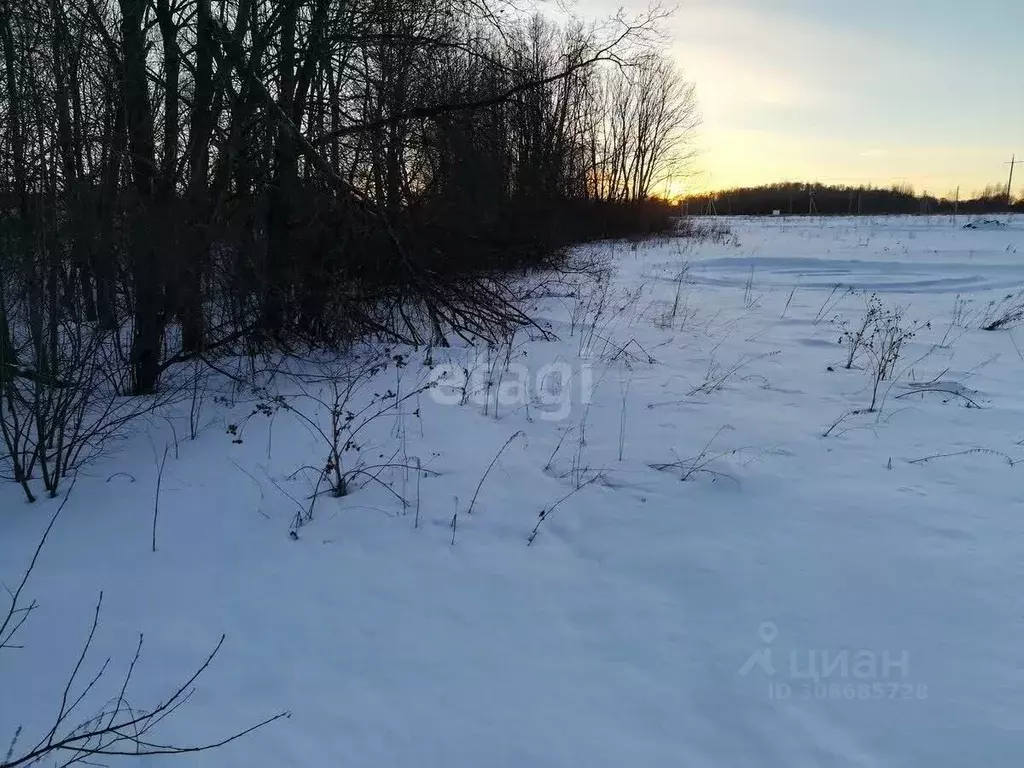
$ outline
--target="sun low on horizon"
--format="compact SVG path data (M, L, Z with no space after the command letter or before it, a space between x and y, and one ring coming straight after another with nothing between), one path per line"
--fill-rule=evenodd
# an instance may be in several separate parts
M951 0L863 0L857 4L808 0L682 0L665 26L674 57L696 87L702 120L693 141L694 160L661 182L660 194L668 197L783 181L885 186L900 184L938 196L975 193L988 186L1006 182L1012 156L1024 157L1024 4L1018 0L977 0L968 8ZM585 8L607 10L603 0L581 0ZM1019 165L1014 191L1024 190L1024 171ZM644 0L630 0L627 10L646 8Z

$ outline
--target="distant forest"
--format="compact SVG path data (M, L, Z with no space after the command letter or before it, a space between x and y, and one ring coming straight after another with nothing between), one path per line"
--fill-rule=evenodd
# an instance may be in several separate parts
M732 189L691 196L684 199L683 204L690 214L714 212L720 215L772 215L775 210L782 214L843 215L916 214L988 214L1012 212L1024 213L1024 197L1008 204L1005 186L992 185L970 199L940 198L926 194L918 195L911 186L898 185L887 188L842 186L787 182L756 187Z

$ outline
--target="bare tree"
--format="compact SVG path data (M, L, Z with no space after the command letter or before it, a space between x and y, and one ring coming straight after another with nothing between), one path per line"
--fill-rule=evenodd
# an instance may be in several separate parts
M671 174L680 175L685 172L692 157L692 136L700 120L694 86L685 80L677 64L662 56L651 55L641 58L634 67L610 70L604 78L602 95L601 123L596 127L593 153L599 181L596 187L604 197L614 200L633 201L644 200Z
M88 324L89 348L105 355L106 374L136 396L158 393L165 371L190 358L297 344L338 345L359 337L444 344L449 334L494 339L531 320L516 308L499 275L504 270L552 262L570 242L608 234L603 203L644 200L676 160L695 116L691 90L667 63L650 55L663 12L560 25L512 8L466 0L0 0L0 201L1 281L7 292L0 304L0 382L26 366L44 376L70 323Z

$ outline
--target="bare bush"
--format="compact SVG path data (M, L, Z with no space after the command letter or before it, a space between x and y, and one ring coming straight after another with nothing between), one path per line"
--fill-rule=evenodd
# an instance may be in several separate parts
M608 322L613 294L613 271L610 267L600 271L593 277L585 276L574 285L575 300L570 315L570 337L578 337L577 351L582 356L593 348L596 333Z
M813 325L817 325L830 315L838 306L844 298L853 293L853 288L847 288L844 290L840 284L835 284L820 306L813 321Z
M781 353L778 349L770 352L754 355L743 355L730 365L723 365L718 362L713 352L710 357L703 381L688 392L686 396L692 396L698 394L711 394L721 390L737 373L756 361L776 356Z
M997 450L981 447L976 447L968 449L949 453L943 453L935 454L908 461L911 464L923 464L937 459L963 456L968 455L976 455L993 456L1001 460L1011 467L1015 467L1018 462L1008 455L1003 452Z
M0 457L0 470L21 486L28 501L35 501L34 482L38 479L49 496L55 497L63 480L87 463L103 455L112 441L125 437L134 421L160 410L181 397L189 371L179 371L169 378L160 392L143 398L125 395L116 340L94 325L62 319L54 313L45 321L30 310L24 315L8 315L12 357L18 364L7 363L0 375L0 436L4 452Z
M992 331L1011 328L1020 324L1024 318L1024 289L1015 293L1005 295L1000 300L990 302L982 318L981 329L987 331Z
M977 313L970 310L968 300L958 294L955 298L950 320L939 344L940 347L951 347L966 331L971 325Z
M311 520L316 499L324 483L333 497L344 497L351 492L353 482L360 477L384 487L406 506L408 502L380 477L390 469L417 469L398 458L402 445L382 461L369 464L362 458L365 431L386 416L395 414L402 405L430 388L433 384L418 382L403 391L402 373L408 362L407 356L383 350L372 349L340 358L332 356L303 361L300 370L289 371L289 377L301 391L298 395L289 397L279 395L258 405L256 410L284 411L295 416L319 442L326 455L321 466L313 468L316 477L309 507L304 514L296 514L295 528ZM379 384L375 379L391 366L398 376L395 388L387 387L383 392L369 391Z
M907 323L904 309L897 307L885 307L880 304L873 318L871 333L863 346L870 360L869 370L872 396L867 412L875 412L881 384L893 376L905 345L913 339L922 328L931 326L927 323Z
M671 307L654 319L655 325L660 328L671 330L676 328L677 320L681 319L681 324L684 328L688 321L693 317L694 311L688 308L684 290L689 281L690 265L689 259L685 257L680 248L678 263L673 267L672 284L673 290Z
M752 263L744 288L744 306L749 310L757 307L759 303L759 298L755 296L753 291L754 285L755 267Z
M475 490L466 513L471 515L482 487L491 470L504 452L514 440L520 437L526 439L526 433L520 430L511 435L501 447L490 462L483 474Z
M143 649L143 635L139 635L134 655L124 674L115 680L106 693L101 693L112 668L108 658L91 677L83 678L100 620L103 596L100 592L88 634L59 697L59 705L50 726L37 736L28 738L21 726L17 727L5 755L0 758L0 768L17 768L52 762L62 766L97 764L98 758L193 754L219 748L289 715L282 711L254 725L211 742L192 745L166 743L155 736L159 725L187 704L195 690L194 685L209 668L222 648L225 640L223 635L199 666L176 687L154 702L142 703L135 701L131 690ZM11 593L7 613L0 613L0 653L21 647L16 644L17 633L39 605L36 601L24 602L23 594L47 539L68 499L67 494L49 522L18 585ZM90 702L101 698L108 703L88 715L84 710ZM5 692L16 694L5 686Z
M596 482L601 479L601 475L595 475L580 485L575 487L563 495L550 505L539 512L537 521L527 538L527 547L532 545L539 533L541 526L548 521L554 512L559 506L585 487Z
M674 462L650 464L651 468L660 471L678 471L680 475L680 480L684 482L691 480L697 474L707 474L717 477L732 477L711 468L715 463L724 458L736 454L740 449L731 449L719 452L712 452L711 448L715 441L725 432L735 430L730 424L720 427L696 455L684 459L677 456Z
M700 242L708 242L721 245L736 247L740 245L739 237L724 224L686 219L680 228L679 232Z
M870 335L880 314L883 310L880 300L876 294L872 294L867 303L864 315L855 327L848 326L847 322L843 320L843 330L840 341L847 349L847 358L843 368L848 370L852 368L856 358L869 340Z

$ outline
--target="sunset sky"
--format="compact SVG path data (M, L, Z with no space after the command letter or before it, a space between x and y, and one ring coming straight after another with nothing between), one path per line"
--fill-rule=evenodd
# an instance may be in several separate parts
M673 52L697 87L703 119L698 139L699 155L689 191L755 184L788 179L829 183L907 183L941 196L960 186L965 195L997 181L1005 182L1012 152L1024 158L1024 0L683 0L669 24ZM1017 166L1015 192L1024 191L1024 166ZM628 9L645 8L645 0L628 0Z

